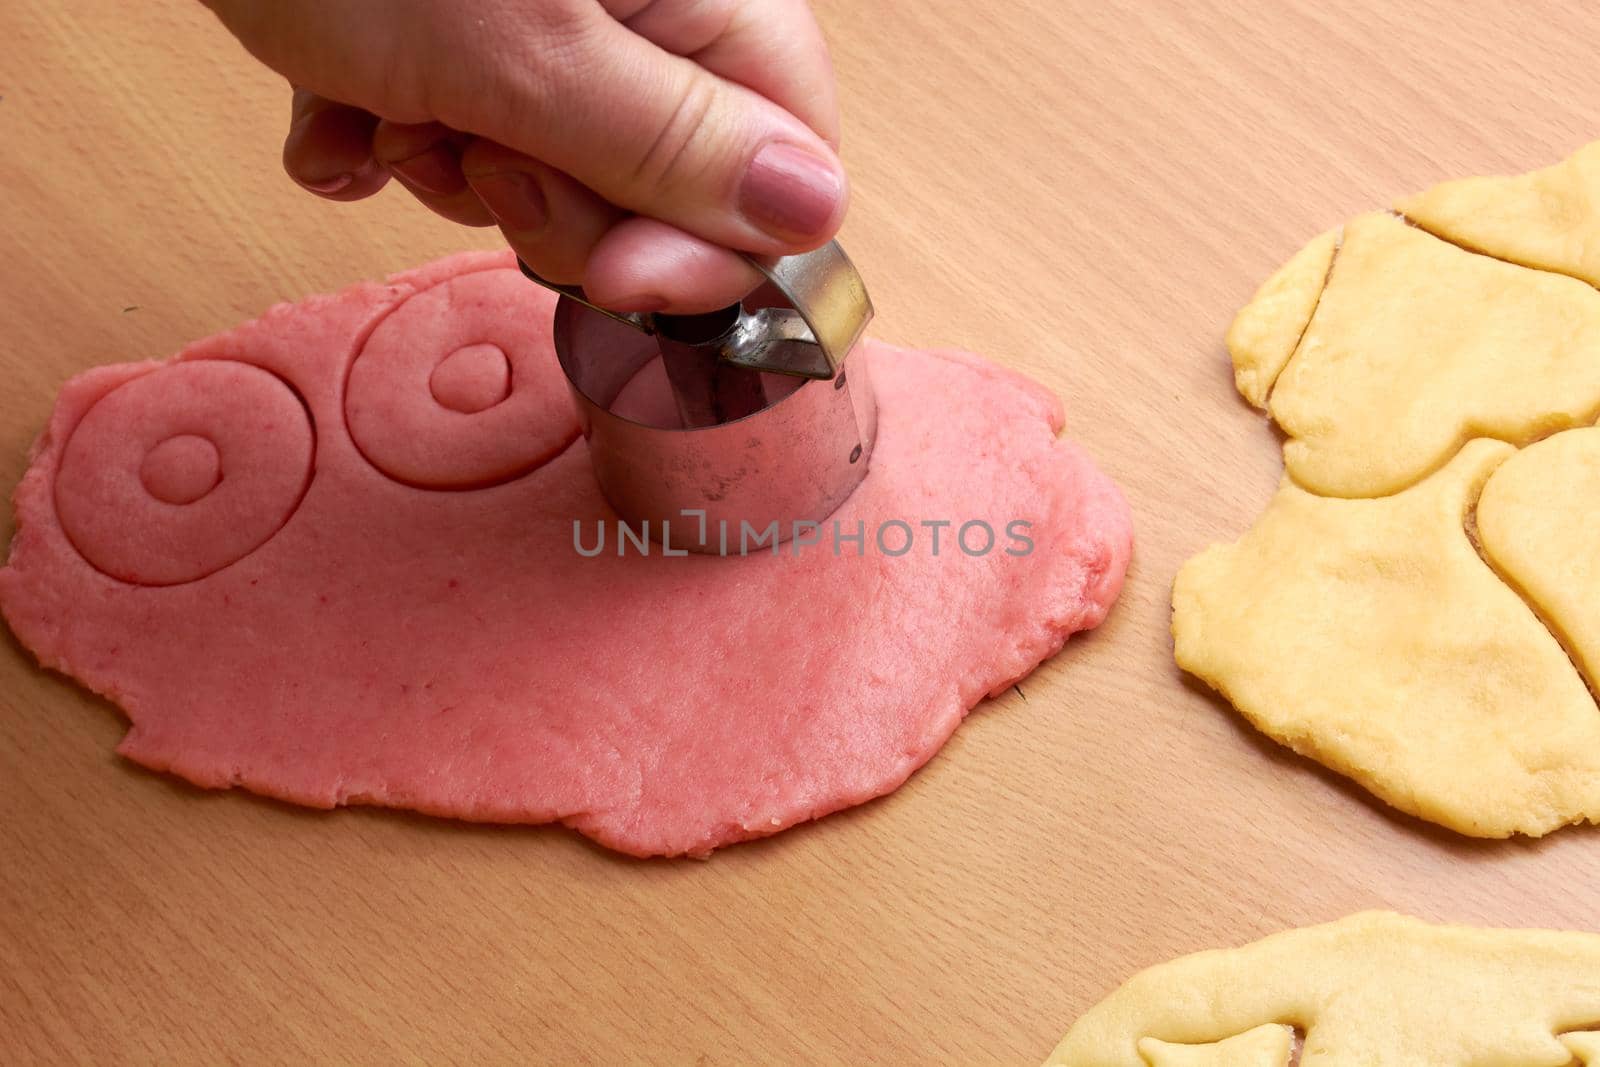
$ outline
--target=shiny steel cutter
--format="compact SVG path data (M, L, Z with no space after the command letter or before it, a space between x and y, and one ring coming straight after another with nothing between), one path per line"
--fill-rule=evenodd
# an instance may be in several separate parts
M613 312L589 303L580 288L549 283L521 263L525 276L561 294L554 316L555 351L568 380L601 491L620 517L658 541L670 528L670 547L706 553L738 552L742 535L764 538L776 522L778 543L829 517L863 479L872 459L877 413L867 373L848 374L847 361L874 312L859 273L835 241L812 252L768 261L751 260L768 281L740 303L707 314L686 316ZM639 403L648 383L664 381L671 403Z

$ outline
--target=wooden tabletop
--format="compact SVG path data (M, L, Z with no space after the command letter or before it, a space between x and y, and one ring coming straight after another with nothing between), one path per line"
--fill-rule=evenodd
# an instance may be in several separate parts
M563 830L478 827L372 809L311 813L240 793L206 793L118 760L119 712L0 641L0 1061L780 1064L1034 1064L1077 1016L1139 966L1374 906L1462 922L1579 928L1600 926L1600 831L1569 829L1541 842L1472 843L1388 812L1355 788L1259 738L1171 663L1168 586L1182 559L1249 526L1280 475L1274 432L1234 395L1220 339L1234 310L1306 237L1444 177L1536 168L1600 134L1583 124L1600 100L1595 21L1576 3L1109 0L1015 0L1002 4L826 0L819 9L839 65L855 203L843 239L872 287L878 335L899 343L967 346L1036 376L1064 396L1070 427L1131 496L1139 545L1127 589L1105 628L1074 641L1015 692L978 708L942 753L894 796L698 863L623 860ZM62 381L92 364L158 356L283 301L493 241L435 219L393 189L362 205L326 205L291 187L276 164L289 95L190 0L0 5L0 484L13 485Z

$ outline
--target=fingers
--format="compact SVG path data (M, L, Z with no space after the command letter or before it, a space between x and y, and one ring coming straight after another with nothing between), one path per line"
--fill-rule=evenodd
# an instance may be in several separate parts
M446 219L469 226L491 226L496 221L470 187L461 167L462 152L473 138L436 123L403 124L386 121L378 122L371 141L372 155L423 204Z
M585 284L585 266L596 243L624 214L565 173L495 142L479 139L466 146L461 159L461 170L473 193L500 228L513 250L542 278L562 284Z
M495 218L512 249L542 278L562 284L582 284L590 301L618 310L687 313L716 310L740 299L762 281L759 272L740 255L652 219L627 216L569 176L491 141L475 140L464 150L460 168L480 201Z
M562 41L512 42L492 68L474 76L488 79L488 89L440 96L441 120L484 135L565 172L609 201L637 213L658 218L716 244L762 254L782 254L815 248L831 237L843 219L848 192L842 168L830 145L804 122L755 91L722 79L693 61L665 51L595 8L589 22L566 30Z
M602 0L602 4L631 30L676 55L687 56L716 75L757 92L797 116L834 148L838 147L840 126L834 70L820 29L806 0Z
M295 127L301 132L293 175L307 185L306 176L322 173L351 174L351 179L319 195L350 200L377 190L391 172L418 200L447 219L470 225L498 225L513 250L541 276L562 284L583 284L590 300L619 310L691 312L715 310L739 299L760 283L760 274L738 254L653 219L630 217L561 171L491 141L469 137L441 125L381 122L309 94L300 94ZM371 125L365 146L356 139Z
M587 261L583 283L586 297L599 305L621 311L665 311L677 314L692 314L716 310L740 300L763 280L762 275L742 256L656 220L634 216L616 224L599 239Z
M419 200L446 218L476 226L494 222L533 270L554 281L583 283L596 301L620 307L689 311L719 308L750 289L760 276L730 248L765 256L813 249L831 237L844 217L849 191L835 151L838 125L831 70L821 36L802 0L605 0L546 4L487 51L476 41L451 38L468 31L443 8L430 8L411 37L435 41L410 72L420 95L396 103L379 93L370 106L391 118L380 125L371 113L307 92L297 93L284 166L297 181L323 196L349 200L371 195L393 174ZM468 66L439 59L471 50L484 60ZM360 94L329 90L365 104Z
M283 148L283 167L290 177L307 190L331 200L348 201L362 199L378 191L390 176L373 158L371 144L377 118L365 111L333 102L302 89L296 89L293 96L291 124Z

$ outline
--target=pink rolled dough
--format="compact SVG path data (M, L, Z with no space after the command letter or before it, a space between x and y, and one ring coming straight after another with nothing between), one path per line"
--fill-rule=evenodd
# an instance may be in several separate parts
M104 366L65 386L15 497L19 528L0 578L0 612L36 657L122 706L131 724L119 752L207 787L237 786L309 806L374 803L472 820L564 824L628 854L695 854L785 828L890 792L933 755L973 705L1024 676L1075 632L1099 624L1119 591L1132 544L1125 500L1074 444L1058 440L1060 406L1042 387L968 354L898 350L869 341L854 357L869 370L880 404L879 440L869 476L836 516L846 533L865 523L866 542L724 559L615 553L585 559L573 548L575 518L589 547L610 511L596 491L548 335L552 298L520 277L506 255L470 254L290 306L187 348L170 361ZM959 524L983 519L1001 535L993 552L967 556L952 542ZM878 551L872 531L895 518L914 528L913 550L895 558ZM1007 555L1006 523L1030 521L1031 553ZM935 556L924 520L951 520Z

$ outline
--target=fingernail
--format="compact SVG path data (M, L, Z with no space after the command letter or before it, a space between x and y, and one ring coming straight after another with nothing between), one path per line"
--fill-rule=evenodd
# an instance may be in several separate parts
M323 195L331 195L340 191L349 186L354 181L354 176L346 172L326 180L314 181L298 177L294 180L304 188L315 193Z
M775 236L804 239L824 234L835 215L843 189L843 180L833 165L804 149L786 143L772 143L763 148L755 157L745 175L740 190L740 209L749 221Z
M399 161L386 163L387 167L409 184L427 193L449 197L466 189L467 183L460 170L459 155L449 144L434 144L420 153Z
M542 230L548 221L548 207L544 196L537 182L527 173L513 171L472 177L468 181L486 207L500 225L509 231L524 232Z
M609 301L607 305L611 310L624 312L647 313L653 313L665 310L670 304L665 297L655 294L637 294L632 296Z

